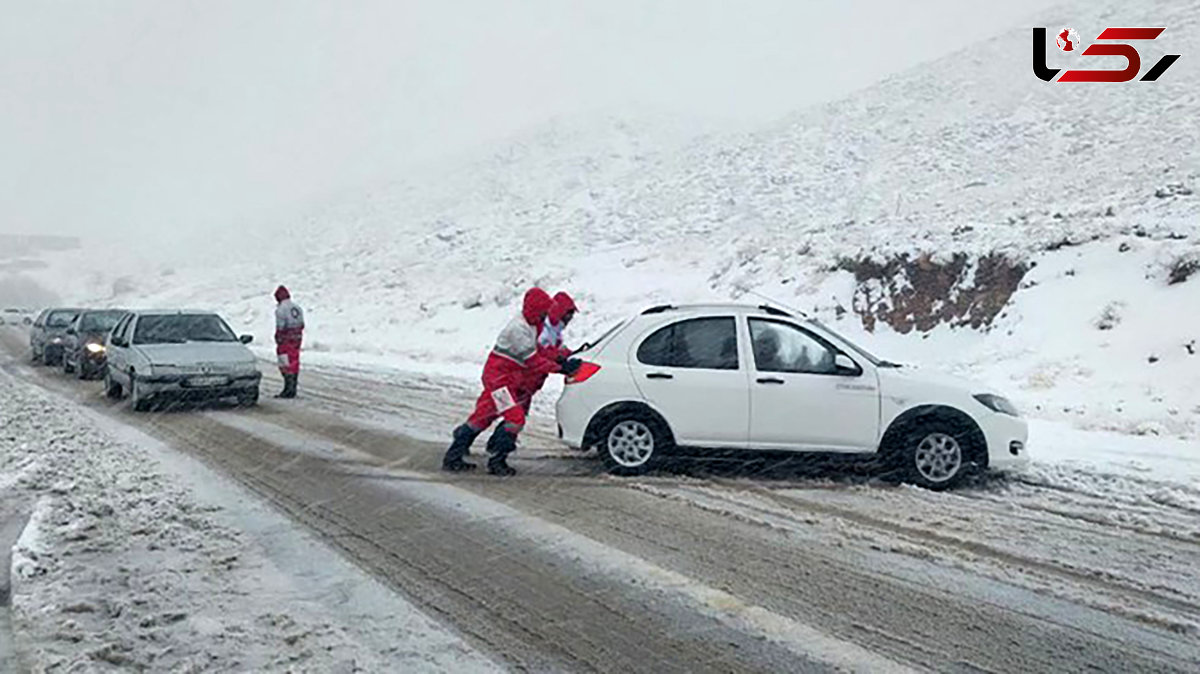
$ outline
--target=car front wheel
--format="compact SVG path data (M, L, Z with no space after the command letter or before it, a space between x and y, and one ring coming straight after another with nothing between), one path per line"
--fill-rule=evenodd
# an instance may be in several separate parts
M123 389L121 385L113 380L107 368L105 370L103 387L106 396L111 399L118 399L122 397L123 393Z
M259 390L256 388L238 393L237 398L238 405L242 407L252 407L258 404L259 398Z
M149 400L145 398L145 394L138 382L136 376L131 376L129 397L131 409L135 411L146 411L149 407Z
M661 465L672 444L670 433L662 422L652 414L638 411L630 411L616 414L606 422L600 434L599 453L609 472L619 475L641 475Z
M917 424L904 435L894 456L900 470L901 478L906 482L934 490L950 489L960 484L972 469L974 454L971 435L965 426L949 420L932 420L925 423Z

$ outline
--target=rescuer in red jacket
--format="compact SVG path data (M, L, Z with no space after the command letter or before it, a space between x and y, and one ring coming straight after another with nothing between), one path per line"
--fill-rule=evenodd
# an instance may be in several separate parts
M454 472L472 470L476 467L463 459L476 437L497 419L503 419L487 442L488 469L491 474L505 476L515 474L515 470L508 466L506 458L516 447L517 436L524 426L526 417L522 394L534 374L562 372L564 367L553 359L546 358L537 348L540 329L552 303L548 294L539 288L533 288L525 293L520 314L512 319L501 332L485 364L482 376L483 390L477 401L475 409L466 422L454 430L452 443L443 458L443 469Z
M577 306L568 293L560 291L553 297L551 305L538 336L538 352L545 359L563 363L572 355L572 351L563 345L563 332L577 311ZM542 388L549 374L530 371L528 379L522 387L521 404L528 415L532 399Z
M275 397L280 398L292 398L296 397L298 376L300 365L300 355L304 326L304 318L302 309L290 299L290 294L286 286L280 285L275 291L274 296L277 302L275 340L277 348L278 365L284 380L284 389Z

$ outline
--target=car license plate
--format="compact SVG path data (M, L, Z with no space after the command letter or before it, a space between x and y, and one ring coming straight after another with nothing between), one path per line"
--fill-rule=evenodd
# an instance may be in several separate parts
M228 378L223 376L201 376L197 377L192 377L187 380L188 385L192 387L208 387L224 385L228 383Z

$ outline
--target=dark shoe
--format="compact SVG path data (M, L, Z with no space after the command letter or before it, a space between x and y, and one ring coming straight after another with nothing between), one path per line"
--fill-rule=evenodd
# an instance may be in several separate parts
M274 397L287 399L296 397L296 388L298 375L292 374L284 374L284 387L282 391Z
M488 473L499 476L508 476L515 475L516 471L507 464L506 459L507 455L516 449L516 436L507 430L503 423L494 431L487 444L487 450L490 455L488 462Z
M444 460L442 466L442 470L449 472L467 472L475 470L477 468L476 464L464 461L461 459L456 460Z
M475 465L463 461L463 457L468 454L470 446L479 433L467 424L462 424L453 431L453 440L446 452L443 462L443 469L453 472L458 472L475 469Z
M506 477L516 475L517 471L507 464L506 459L506 455L500 454L493 454L488 461L488 472L493 475L497 476Z
M453 434L454 440L452 446L460 448L460 453L457 455L461 457L469 456L471 445L481 432L474 429L468 424L465 423L454 429Z

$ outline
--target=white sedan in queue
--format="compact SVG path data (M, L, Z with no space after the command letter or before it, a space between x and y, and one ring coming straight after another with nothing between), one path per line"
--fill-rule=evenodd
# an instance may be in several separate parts
M758 450L878 455L910 482L932 489L952 488L973 470L1026 464L1027 425L1010 401L987 387L880 360L814 319L797 318L775 307L743 305L657 306L619 324L576 355L583 363L567 381L557 405L558 434L567 445L584 449L596 447L612 473L638 474L652 469L676 448Z
M126 314L109 333L105 343L106 359L104 387L109 398L129 397L131 407L138 412L164 400L236 398L241 406L252 406L258 402L261 375L252 352L244 345L252 341L249 335L237 336L218 314L200 311L139 311Z

